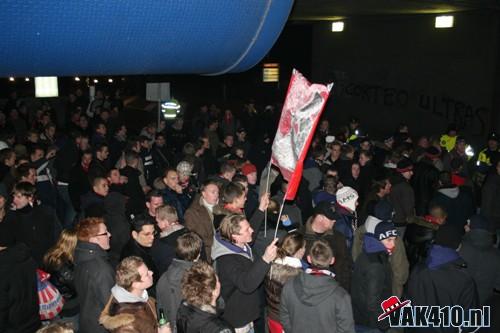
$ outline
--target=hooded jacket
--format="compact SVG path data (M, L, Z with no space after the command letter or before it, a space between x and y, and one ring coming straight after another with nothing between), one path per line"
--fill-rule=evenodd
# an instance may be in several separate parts
M392 289L393 295L400 297L403 293L403 287L406 283L409 275L409 264L404 244L400 236L396 238L395 248L392 254L389 258L389 261L391 265L392 273ZM373 233L376 225L382 221L370 215L366 220L365 224L360 227L356 230L354 240L352 252L354 262L362 252L364 241L364 237L366 233Z
M114 284L114 271L108 260L108 253L96 244L78 241L75 251L75 273L74 281L80 304L79 333L97 333L106 331L98 322L99 315L105 306L109 298L111 290Z
M106 305L99 318L99 322L110 332L115 333L139 332L144 333L158 333L158 328L155 300L147 297L147 293L145 293L146 296L140 298L129 293L124 289L115 285L112 289L112 295Z
M35 261L31 258L30 251L25 244L20 243L1 251L0 254L0 332L7 333L30 333L35 331L39 328L40 324Z
M376 329L385 330L389 327L387 321L377 321L381 311L380 305L382 301L392 296L392 274L387 251L383 244L375 238L373 234L366 233L364 237L363 244L363 251L358 257L354 265L354 269L352 283L352 294L353 311L354 317L357 324Z
M280 299L283 287L286 282L297 275L302 271L302 265L301 260L293 257L286 257L282 259L277 259L272 263L271 268L266 277L265 282L265 286L267 305L267 314L271 319L279 322L279 315Z
M176 323L177 312L182 301L181 286L181 282L184 274L193 264L193 262L178 259L174 259L168 269L160 278L156 287L156 292L158 303L158 307L164 310L166 316L171 323L171 328L175 327Z
M327 333L354 332L354 322L352 312L351 299L348 293L331 276L321 275L310 275L302 272L287 282L284 287L281 295L280 314L280 321L283 326L284 331L288 333L300 333L304 332Z
M412 306L417 306L421 305L430 306L451 306L458 305L462 307L464 311L479 307L479 300L475 283L472 277L467 270L467 264L454 249L437 245L433 245L430 250L426 262L420 264L415 267L408 282L408 297L412 302ZM455 332L456 328L429 327L419 330L415 328L409 332Z
M215 262L216 271L220 281L221 287L221 296L225 300L226 308L222 318L236 328L242 327L253 321L259 317L261 304L259 292L258 288L263 281L270 267L270 265L263 261L261 257L254 257L250 246L246 245L243 249L221 238L219 234L216 234L212 249L212 258Z
M487 230L479 229L473 229L464 236L462 245L459 251L460 256L464 259L467 264L467 270L471 275L476 283L478 289L479 299L482 306L493 296L493 290L500 291L500 252L493 245L493 234Z

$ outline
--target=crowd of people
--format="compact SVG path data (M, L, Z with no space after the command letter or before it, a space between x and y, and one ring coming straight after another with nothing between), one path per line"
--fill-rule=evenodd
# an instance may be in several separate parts
M413 306L461 306L465 311L491 305L490 332L498 331L500 288L500 253L498 247L500 224L500 139L492 132L483 150L474 156L456 126L450 125L445 134L413 137L408 125L402 124L382 138L367 137L357 117L334 131L327 118L320 120L305 161L302 179L295 200L285 200L288 183L269 162L273 137L280 117L278 110L270 105L261 110L251 101L240 110L220 109L215 105L203 105L187 119L180 115L170 122L149 123L136 134L122 118L123 104L118 93L111 97L99 90L91 101L80 89L69 96L65 122L56 125L53 110L46 103L31 111L14 92L0 115L0 332L153 332L206 333L287 332L455 332L457 327L391 328L388 313L400 308L383 308L389 299L410 300ZM42 288L51 288L52 293L44 293Z

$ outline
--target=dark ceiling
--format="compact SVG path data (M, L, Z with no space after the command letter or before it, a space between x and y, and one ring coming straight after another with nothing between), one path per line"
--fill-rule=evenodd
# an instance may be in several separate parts
M295 4L289 19L298 21L325 20L339 19L351 16L366 15L393 15L416 14L434 14L456 12L481 9L500 10L500 0L397 0L295 0Z

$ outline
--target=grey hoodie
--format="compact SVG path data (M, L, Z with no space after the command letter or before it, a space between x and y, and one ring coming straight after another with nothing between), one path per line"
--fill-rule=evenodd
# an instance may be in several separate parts
M283 326L284 331L288 333L311 332L319 333L323 332L334 333L342 333L347 332L354 333L354 323L350 296L332 277L323 275L310 275L305 273L301 273L289 281L285 284L281 297L280 312L280 321Z

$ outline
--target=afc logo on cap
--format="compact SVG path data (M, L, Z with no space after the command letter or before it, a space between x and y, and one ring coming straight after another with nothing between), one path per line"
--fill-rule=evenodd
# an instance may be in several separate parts
M389 230L384 233L381 233L379 236L379 240L382 240L391 237L396 237L397 235L397 231L395 230Z

